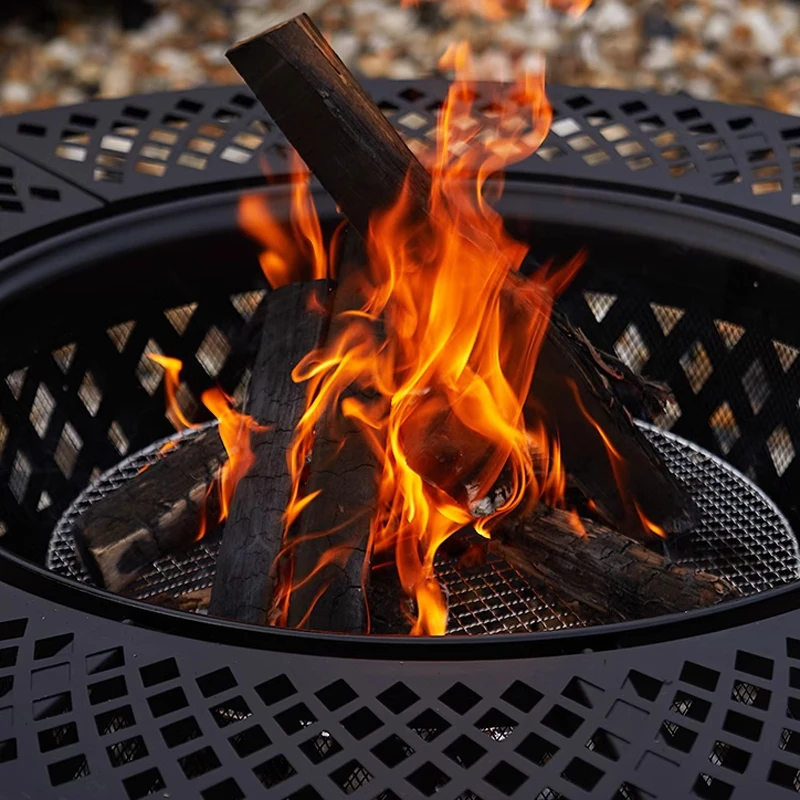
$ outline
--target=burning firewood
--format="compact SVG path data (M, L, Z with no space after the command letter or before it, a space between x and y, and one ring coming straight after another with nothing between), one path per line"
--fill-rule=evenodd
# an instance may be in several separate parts
M305 408L305 389L292 379L292 370L305 355L321 343L329 318L323 311L330 286L326 280L284 285L267 295L264 328L250 386L248 413L261 425L268 428L252 434L251 446L255 457L254 464L237 487L224 531L209 611L215 615L261 624L266 622L276 579L272 567L281 548L284 525L283 516L291 495L292 486L286 456L296 426Z
M204 517L215 521L219 515L219 495L210 488L227 456L218 432L215 428L203 432L175 451L166 451L161 459L127 482L116 491L92 505L75 520L75 544L78 555L97 584L115 592L120 592L157 558L187 548L199 538Z
M664 556L616 531L568 512L552 509L502 526L494 532L488 548L518 569L550 584L562 594L595 611L607 622L637 619L693 610L738 597L740 592L725 579L672 563Z
M393 206L403 190L411 217L425 222L431 196L431 177L305 14L236 45L227 56L353 226L366 237L373 213ZM612 525L634 536L643 530L642 518L668 534L691 529L696 515L692 501L634 425L612 388L611 372L626 378L608 362L603 366L582 335L563 318L556 316L543 341L530 394L537 416L558 434L569 473L595 502ZM488 262L496 256L496 244L483 233L467 227L459 234L479 241ZM620 471L609 467L609 461L623 463L627 485L620 491ZM513 296L517 279L512 276L503 293Z
M368 584L370 560L367 554L370 523L376 506L379 465L376 454L356 421L342 413L343 402L369 403L371 398L353 386L334 408L326 413L315 431L304 496L314 498L304 509L288 538L277 568L283 575L274 600L273 621L289 627L353 633L364 632L367 627L367 609L363 588ZM361 239L355 231L348 231L337 271L338 284L333 297L327 342L335 342L348 322L346 313L361 308L364 299L360 279L366 257Z

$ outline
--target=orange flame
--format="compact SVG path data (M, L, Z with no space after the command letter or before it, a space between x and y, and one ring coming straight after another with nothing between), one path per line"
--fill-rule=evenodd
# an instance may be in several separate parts
M219 484L220 496L220 523L227 518L232 498L237 484L251 468L255 458L250 446L250 432L267 430L250 417L235 410L232 405L233 400L220 389L216 388L205 391L201 396L202 403L219 421L219 434L228 457L227 461L223 464L215 481ZM164 382L168 417L177 430L195 429L201 426L192 422L186 417L177 400L177 395L183 363L179 359L150 353L149 358L164 368ZM201 509L201 519L196 541L202 539L207 529L206 500L213 488L213 484L209 488ZM176 442L168 442L160 449L162 454L175 446Z
M652 533L661 538L667 538L667 535L663 528L662 528L655 523L648 519L638 504L634 500L633 502L635 509L645 531Z
M498 193L498 182L488 180L511 162L531 154L545 138L553 114L544 94L543 73L525 76L506 94L497 96L492 125L481 130L473 119L469 49L457 46L447 56L459 73L440 115L428 218L422 222L415 218L406 186L394 206L373 216L369 229L363 307L348 314L340 334L299 362L294 379L307 382L308 403L288 455L294 490L285 514L286 532L312 498L302 496L301 478L321 416L334 408L356 421L381 459L377 512L371 522L369 552L393 555L402 589L417 601L412 633L434 635L446 632L447 603L435 575L434 558L441 544L458 529L473 523L464 489L481 498L504 476L505 498L475 527L486 535L496 521L529 497L556 502L563 496L565 479L558 443L550 441L544 429L527 431L522 412L554 299L583 261L576 257L564 274L544 268L528 280L513 276L528 248L509 236L487 197ZM456 450L449 478L439 473L425 451L452 442ZM341 395L353 385L376 398L368 404ZM292 582L280 596L279 624L286 621ZM328 552L323 559L326 564L347 554Z
M331 260L326 250L320 224L313 203L310 191L310 175L295 151L291 151L290 164L290 183L291 205L290 222L288 226L278 221L279 218L271 207L269 195L247 194L242 196L238 209L238 222L240 229L264 247L259 259L262 271L273 289L298 280L313 280L327 277L330 273L329 265Z
M323 416L340 414L355 421L380 462L377 509L371 521L367 551L375 562L393 561L403 590L417 602L412 634L442 635L447 627L447 602L435 574L434 559L443 541L468 524L487 537L499 519L524 502L563 505L566 478L558 439L552 440L544 426L527 430L523 410L554 301L584 261L581 253L561 270L542 269L526 280L517 274L528 247L510 236L493 204L502 191L502 171L510 164L531 155L547 137L553 113L544 90L544 62L492 98L491 106L480 115L473 113L475 72L468 44L450 46L440 66L457 74L438 119L435 151L425 162L433 176L427 219L418 219L406 185L394 205L373 215L366 241L367 262L362 273L362 308L344 313L325 346L308 354L294 370L293 379L307 383L307 404L287 456L294 486L285 514L282 580L271 615L274 624L286 625L292 593L330 563L343 564L350 552L350 544L329 549L302 583L294 583L291 555L298 541L290 529L319 493L305 495L302 478ZM290 225L279 223L266 197L244 196L240 208L240 226L266 248L259 261L273 288L306 277L331 276L333 257L324 249L306 178L292 180L292 217ZM459 1L459 5L494 20L506 17L511 4L506 0ZM575 14L591 0L552 0L558 8ZM471 510L475 501L490 497L487 513L476 521ZM584 530L574 511L570 518L577 534Z

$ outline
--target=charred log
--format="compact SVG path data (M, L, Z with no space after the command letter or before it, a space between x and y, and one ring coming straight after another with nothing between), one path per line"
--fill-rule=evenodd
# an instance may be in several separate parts
M247 412L260 424L269 429L253 434L251 444L255 459L253 466L237 487L225 527L210 604L210 613L246 622L262 624L266 621L276 580L272 567L281 548L284 524L283 515L290 497L291 481L286 456L296 426L305 408L305 387L292 379L292 370L305 355L319 345L327 328L328 316L317 309L325 307L329 286L327 280L288 285L271 292L265 300L265 318L260 347L253 370Z
M602 620L608 622L643 618L688 611L738 597L740 592L725 579L672 563L664 556L646 546L602 525L585 519L581 520L582 533L578 531L567 512L551 510L545 513L516 521L494 532L488 548L520 570L553 586L562 596L566 595L597 613Z
M431 177L353 77L306 15L301 15L239 44L228 52L228 58L356 229L365 236L372 213L395 203L405 182L408 205L421 220L426 218L431 191ZM618 398L623 392L610 392L607 371L614 366L594 360L583 336L561 318L548 328L531 396L542 392L540 399L561 439L568 471L597 503L614 526L632 533L642 528L635 507L639 506L646 518L669 534L683 531L694 522L695 510L684 489L664 466L652 446L639 434ZM596 428L586 417L584 410L599 424L612 447L630 462L631 485L621 495L609 463L608 453ZM495 244L471 228L463 233L484 242L488 259ZM618 381L627 382L628 376L617 369ZM513 294L516 278L511 277L507 290ZM584 446L591 455L584 458Z
M207 520L216 520L220 514L218 493L210 489L227 457L216 428L201 433L192 440L173 452L169 451L159 460L107 496L95 503L77 518L75 525L75 543L77 554L96 583L113 592L120 592L158 558L191 546L200 537L204 514Z

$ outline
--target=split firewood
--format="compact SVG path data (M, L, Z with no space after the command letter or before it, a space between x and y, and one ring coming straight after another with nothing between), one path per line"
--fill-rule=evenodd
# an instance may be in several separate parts
M342 402L349 401L369 405L373 398L352 386L343 396L336 408L328 410L317 425L305 494L319 493L303 511L291 535L289 547L282 558L296 588L281 600L284 607L278 609L286 626L333 632L364 633L367 629L367 610L364 589L369 585L370 567L368 549L369 531L377 500L377 484L380 468L377 457L357 422L342 413ZM361 238L353 229L347 233L337 272L338 284L334 293L327 341L333 343L349 323L345 313L362 308L364 299L361 277L366 259Z
M120 592L158 558L187 548L199 539L204 516L214 522L220 514L218 492L209 490L227 456L216 428L210 428L174 451L166 451L158 461L91 506L76 519L74 533L76 552L96 584L114 592Z
M432 179L373 101L367 95L305 14L299 16L237 45L228 52L228 58L354 227L365 237L374 212L394 205L405 182L408 206L419 220L426 220ZM561 317L547 329L531 389L532 411L540 419L545 415L553 431L557 430L567 470L614 526L633 535L641 532L643 524L636 508L653 524L668 534L690 530L696 518L695 507L682 485L666 468L653 448L636 429L608 375L613 365L597 363L594 351L586 351L585 338ZM603 436L625 462L628 482L621 491ZM496 244L471 228L462 234L484 242L488 261ZM516 277L512 276L505 292L513 294ZM617 369L615 381L624 381L626 376Z
M330 285L327 280L290 284L270 292L266 297L265 318L260 347L252 372L247 413L268 430L254 432L250 442L256 461L237 486L225 527L211 598L210 614L265 625L277 578L272 567L281 548L284 524L283 516L289 500L292 486L286 455L297 424L305 408L305 387L292 379L292 371L302 358L322 342L328 323L328 315L320 310L326 307Z
M741 593L726 579L672 563L664 556L616 531L586 519L576 522L574 514L552 509L543 513L512 521L493 532L488 546L490 551L500 556L519 570L551 585L563 596L568 596L597 613L606 622L637 619L693 610L738 597Z

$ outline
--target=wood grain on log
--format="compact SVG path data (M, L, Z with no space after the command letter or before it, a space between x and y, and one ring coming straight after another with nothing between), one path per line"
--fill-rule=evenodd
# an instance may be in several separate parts
M220 513L218 492L209 490L227 456L216 428L210 428L174 451L167 451L161 459L88 508L75 522L75 544L78 555L97 584L115 592L120 592L145 569L162 556L188 547L198 539L204 507L207 520L216 520Z
M380 468L377 456L366 440L358 423L342 414L340 401L337 407L326 411L316 428L306 493L320 493L302 512L292 537L296 542L286 554L293 562L293 582L298 586L291 595L286 622L288 627L337 632L364 633L368 627L364 590L369 580L368 540L371 521L377 502L377 484ZM342 315L361 308L363 304L362 278L366 260L361 237L352 229L347 235L337 272L338 284L332 299L332 309L327 341L333 345L349 323ZM342 397L368 404L373 398L352 386ZM319 568L320 560L331 551L338 554L335 560Z
M546 513L516 521L494 532L488 548L517 568L551 585L559 592L592 609L608 622L644 618L697 609L740 596L739 591L725 579L670 562L666 557L615 531L585 519L581 521L586 534L582 536L577 534L566 512L551 510Z
M224 532L211 599L210 614L263 625L269 610L276 577L271 569L280 550L283 532L283 516L291 493L291 482L286 455L297 424L305 408L305 386L294 382L291 373L302 357L319 345L325 334L328 316L315 309L324 308L330 286L328 280L283 286L267 295L265 319L260 348L252 374L247 413L269 429L252 435L252 447L256 462L237 486Z

